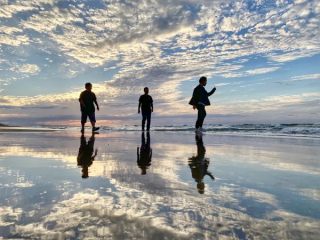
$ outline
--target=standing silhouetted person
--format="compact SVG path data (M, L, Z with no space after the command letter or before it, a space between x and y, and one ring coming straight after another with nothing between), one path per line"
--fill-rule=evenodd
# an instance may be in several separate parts
M195 89L194 87L193 95L189 103L191 105L193 105L193 109L197 108L198 112L198 115L195 127L196 131L200 131L204 130L202 128L204 120L206 116L206 112L205 107L210 105L210 102L208 97L213 94L216 90L215 86L210 92L206 91L205 87L207 83L207 78L203 76L199 79L199 84Z
M213 180L215 179L213 175L207 170L209 165L209 159L205 157L206 150L203 144L202 136L200 135L196 135L197 153L197 155L190 158L189 159L189 165L192 175L192 176L197 183L197 188L199 193L203 195L205 187L203 180L203 178L207 175Z
M94 154L94 144L95 140L94 133L92 133L92 135L89 140L90 141L86 142L86 139L83 134L80 139L80 146L78 155L77 160L77 165L81 167L82 167L82 178L88 178L89 176L88 172L88 168L91 166L93 161L97 154L97 149L96 149Z
M144 90L144 94L140 96L139 101L138 109L138 113L140 113L140 109L141 107L142 117L142 131L144 131L145 127L145 123L147 119L147 131L151 130L150 129L151 119L151 114L153 111L153 100L151 96L147 94L149 93L149 91L148 87L145 87Z
M99 111L99 107L96 96L92 91L92 84L90 83L86 83L85 86L86 91L81 92L79 99L81 111L81 124L82 128L81 129L81 133L84 133L84 127L88 117L91 123L92 127L92 132L99 130L99 127L95 127L96 120L95 115L95 108L94 103L96 106L98 111Z
M141 138L141 145L140 150L138 146L137 149L137 164L138 166L141 170L141 175L145 175L146 173L146 171L151 164L152 158L152 150L150 146L150 134L148 131L147 136L147 143L145 140L145 134L143 131Z

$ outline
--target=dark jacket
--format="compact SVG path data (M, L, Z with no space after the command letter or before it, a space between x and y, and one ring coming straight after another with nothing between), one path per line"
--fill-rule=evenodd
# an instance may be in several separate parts
M193 95L190 101L189 102L190 105L196 105L200 102L204 104L206 106L210 105L210 102L208 97L212 95L215 92L216 88L214 88L209 92L207 92L203 86L199 84L195 89L194 87Z

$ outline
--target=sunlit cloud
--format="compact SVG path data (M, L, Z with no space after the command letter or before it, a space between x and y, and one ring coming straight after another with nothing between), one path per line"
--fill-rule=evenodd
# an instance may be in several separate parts
M19 66L19 65L12 68L11 67L11 71L19 72L21 73L25 73L29 74L34 75L40 72L40 68L37 65L33 64L24 64Z
M311 80L320 80L320 74L318 73L316 74L309 74L305 75L295 76L291 78L294 81Z
M100 74L96 90L102 102L110 103L104 111L116 115L131 115L135 111L137 98L142 88L148 85L157 99L159 113L190 114L182 105L187 97L186 92L181 90L186 82L204 75L212 79L224 77L224 87L232 88L232 78L257 78L262 75L279 74L286 70L286 65L300 59L307 59L320 53L319 38L319 23L320 5L318 1L272 1L268 4L264 1L192 1L142 1L135 3L119 1L94 1L90 4L67 1L63 2L44 0L42 1L17 1L13 3L3 2L3 7L0 11L0 18L7 20L0 24L0 54L5 60L0 66L8 80L7 85L1 84L2 98L10 102L6 105L18 106L42 104L58 104L62 101L75 101L85 78L92 82L96 79L95 71L103 71L107 75L103 78ZM61 94L51 93L41 94L41 89L31 97L23 97L15 92L10 85L23 79L26 84L36 75L39 80L62 83L65 79L71 86ZM265 59L267 63L247 65L258 56ZM113 103L126 107L120 114ZM225 105L218 103L217 108L227 112ZM255 101L248 96L248 105ZM7 74L8 64L13 72ZM234 104L240 101L235 94ZM286 92L288 96L295 93ZM23 13L25 17L18 17ZM75 87L77 81L79 87Z

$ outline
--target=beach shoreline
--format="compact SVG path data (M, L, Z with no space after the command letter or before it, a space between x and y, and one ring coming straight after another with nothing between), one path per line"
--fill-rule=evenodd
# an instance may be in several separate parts
M282 238L285 231L288 239L316 239L319 233L318 225L320 221L320 190L318 184L320 177L320 169L317 157L320 153L318 140L286 138L282 139L226 136L205 134L201 138L193 133L161 132L151 131L150 133L113 131L92 135L89 130L82 138L80 132L74 130L49 132L35 132L1 133L0 164L0 201L2 208L0 217L4 222L0 224L0 236L29 238L49 236L63 232L65 238L75 239L80 236L75 233L81 232L82 236L101 238L101 228L109 232L116 226L111 223L115 219L122 222L122 228L115 230L123 232L125 228L126 235L112 235L114 239L141 237L140 232L132 229L140 229L146 219L149 227L143 228L148 236L163 236L175 239L187 239L194 238L203 239L221 237L251 238L259 236L263 238ZM94 143L90 148L94 152L97 148L97 154L87 169L88 179L81 178L84 172L83 165L79 165L79 157L84 141ZM152 158L145 166L145 175L142 175L143 163L137 160L137 153L142 157L146 149L152 150ZM20 222L19 211L27 215L32 213L33 217ZM66 214L71 217L60 225L61 217ZM203 193L199 193L198 183L201 179ZM212 179L207 175L200 175L205 170L216 179ZM81 225L85 223L88 228L82 230ZM40 203L42 207L41 212L36 208ZM19 214L18 218L11 218L15 214ZM50 231L45 228L52 225ZM41 232L34 230L34 225ZM5 219L16 219L9 222ZM9 223L11 231L6 227Z

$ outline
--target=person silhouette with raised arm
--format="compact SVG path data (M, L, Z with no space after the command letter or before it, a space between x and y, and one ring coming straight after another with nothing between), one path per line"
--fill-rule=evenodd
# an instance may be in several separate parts
M140 96L139 100L138 109L138 114L140 113L140 109L141 109L142 117L142 131L146 130L145 129L145 123L147 119L147 131L151 130L150 129L151 119L151 114L153 111L153 100L151 96L149 95L149 91L148 87L145 87L144 90L144 94Z
M197 109L198 111L197 122L196 120L195 128L197 132L201 132L205 130L201 127L203 127L203 123L206 116L206 112L205 107L210 105L210 101L208 97L212 95L216 90L216 86L209 92L206 91L205 87L207 83L207 78L203 75L199 80L199 85L195 88L194 89L192 97L190 101L189 100L189 104L193 106L193 109Z
M205 148L203 144L202 136L201 135L197 135L195 136L197 147L197 155L192 157L188 159L189 165L191 172L192 176L197 183L197 187L198 191L200 194L204 194L204 192L205 186L203 180L206 175L207 175L213 180L215 179L213 175L208 170L209 162L210 164L209 158L205 158L206 149Z
M145 175L146 174L146 170L151 166L152 156L152 149L150 146L150 134L151 133L147 132L147 143L145 140L145 134L146 133L142 132L141 139L141 148L137 147L137 164L138 166L141 170L141 175Z
M97 148L94 152L94 148L95 138L94 134L93 132L91 136L88 141L87 143L85 136L82 134L80 140L80 145L78 154L77 159L77 165L81 167L82 167L82 178L88 178L89 176L88 169L92 164L94 160L97 155L98 151Z

